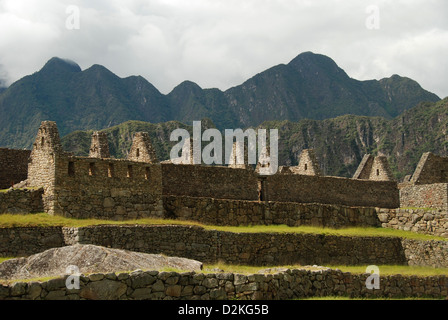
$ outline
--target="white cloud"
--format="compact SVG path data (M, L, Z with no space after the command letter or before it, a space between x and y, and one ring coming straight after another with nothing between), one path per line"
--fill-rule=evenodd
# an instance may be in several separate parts
M204 88L217 87L223 90L241 83L250 77L274 65L288 62L304 50L329 55L354 79L378 79L396 74L413 78L425 88L443 97L448 96L448 63L445 57L448 49L448 20L445 16L448 11L448 3L443 0L362 0L307 0L133 0L129 1L85 0L0 0L0 62L8 73L10 82L40 69L47 60L54 56L72 59L86 69L93 64L102 64L120 76L141 75L165 93L184 80L194 81ZM65 29L66 9L70 4L80 7L80 30ZM380 30L368 30L365 26L368 5L377 5L380 10Z

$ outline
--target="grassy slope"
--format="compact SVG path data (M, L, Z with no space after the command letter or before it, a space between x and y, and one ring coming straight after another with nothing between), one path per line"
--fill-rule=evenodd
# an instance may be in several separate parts
M246 233L264 232L271 233L305 233L350 236L367 236L400 237L409 239L430 240L448 240L444 238L390 229L374 228L360 228L334 229L311 227L289 227L284 225L274 226L248 226L232 227L210 226L188 221L155 219L142 219L123 222L91 219L80 220L48 215L44 213L39 214L21 215L16 215L4 214L0 215L0 227L4 228L17 227L27 227L38 226L42 227L53 226L81 227L106 224L111 225L168 225L172 224L183 225L194 225L202 227L208 230L219 230L229 232ZM216 264L208 264L204 265L204 273L213 273L222 270L226 272L241 273L245 274L256 273L263 269L265 273L272 273L277 271L282 268L297 269L303 269L304 267L299 265L277 266L268 267L270 266L259 267L240 265L232 265L221 263ZM425 276L440 275L448 274L448 268L417 267L413 266L395 266L379 265L381 275L390 275L395 274ZM365 273L365 266L326 266L335 269L339 269L344 272L359 273ZM48 277L32 279L26 281L46 281L55 277ZM170 268L166 268L159 271L178 272L183 272L186 270L179 270ZM0 263L11 258L11 257L0 258ZM12 283L21 280L13 280L3 283ZM332 297L327 297L321 299L335 299ZM313 267L306 267L308 269L317 269Z
M393 229L379 228L356 228L334 229L304 226L294 227L290 227L285 225L255 226L243 226L233 227L206 225L196 222L177 220L154 219L152 218L124 221L115 221L91 219L74 219L57 216L53 216L43 213L38 214L20 215L4 214L0 215L0 227L9 228L7 227L55 226L78 227L83 227L95 225L168 225L172 224L181 225L194 225L202 227L207 230L217 230L225 232L244 233L304 233L345 236L368 237L399 237L408 239L425 240L436 240L447 241L446 238Z

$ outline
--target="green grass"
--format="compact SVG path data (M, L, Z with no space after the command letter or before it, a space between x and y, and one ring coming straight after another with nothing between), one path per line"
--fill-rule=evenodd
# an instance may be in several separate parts
M335 229L309 226L289 227L285 225L274 225L266 226L247 226L229 227L213 226L213 229L230 232L239 233L297 233L314 234L333 235L342 236L375 237L396 237L419 240L437 240L448 241L448 239L446 238L400 230L383 228L376 228L370 227L368 228L358 227L339 229Z
M60 276L51 276L49 277L42 277L26 279L12 279L8 280L0 279L0 284L5 285L11 285L17 282L24 282L28 283L35 282L45 282L54 279L63 278Z
M278 273L280 269L300 269L315 270L319 270L323 268L309 266L293 265L277 266L279 265L271 266L260 266L238 265L233 265L224 263L220 263L212 264L203 264L203 273L217 273L213 270L219 269L227 273L252 274L256 274L262 270L266 272L262 273ZM265 271L269 269L270 271Z
M448 276L448 268L438 268L418 266L389 265L378 265L379 270L381 275L395 275L397 274L406 275L429 276L446 275ZM351 266L338 265L334 266L326 266L333 269L338 269L344 272L356 273L359 274L366 273L366 266Z
M15 227L50 227L54 226L73 227L82 227L100 225L168 225L172 224L193 225L200 225L198 223L187 221L148 218L135 220L121 221L117 221L94 219L76 219L59 216L54 216L44 213L37 213L35 214L0 214L0 227L6 228Z
M219 269L231 273L253 274L257 273L261 270L271 269L270 273L274 273L278 272L278 269L297 269L318 270L322 268L317 267L296 265L272 266L263 266L233 265L222 263L218 263L216 264L204 264L203 271L206 273L214 273L213 269ZM413 275L416 276L427 276L448 275L448 268L439 268L416 266L394 265L378 265L380 271L380 275L392 275L399 274L409 276ZM329 266L322 266L325 268L338 269L344 272L349 272L355 274L361 274L366 273L367 265L356 266L334 265Z
M437 211L438 211L438 209L426 207L402 207L399 209L410 210L422 210L426 212Z
M1 263L7 260L14 259L14 257L0 257L0 263Z
M0 279L0 284L9 285L10 285L16 282L45 282L49 280L62 278L65 276L54 276L40 277L25 279ZM186 270L178 269L171 267L165 267L156 270L152 269L144 269L141 271L147 271L170 272L175 272L180 274L183 273L187 272L191 272L191 270ZM117 275L124 273L130 274L131 273L136 270L122 270L113 272ZM96 272L92 273L81 273L85 276L96 273ZM9 259L13 259L11 258L6 258ZM2 262L1 260L0 263Z
M206 274L213 273L218 273L217 269L227 273L242 274L259 274L262 269L264 274L271 274L281 272L282 269L295 269L318 270L323 269L319 267L295 265L273 266L262 266L234 265L221 263L215 264L204 264L201 272ZM394 265L379 265L380 276L399 274L405 276L413 276L424 277L442 275L448 275L448 268L438 268ZM338 269L344 272L348 272L354 274L364 274L367 266L344 266L336 265L334 266L324 266L324 268ZM42 282L52 279L60 278L60 276L51 276L29 279L21 279L1 280L0 283L7 284L11 284L15 282L31 282L35 281ZM343 300L386 299L392 298L352 298L344 296L331 296L329 297L317 297L307 298L303 300ZM156 270L160 272L174 272L179 273L190 272L190 270L184 270L170 267L167 267ZM126 273L130 273L135 270L122 270L114 272L115 274ZM0 263L4 261L13 258L0 258ZM404 297L399 299L422 299L424 298L408 298ZM150 270L142 270L145 271L152 271ZM87 276L90 274L83 274Z
M37 190L41 188L39 187L28 187L24 188L15 188L12 190ZM10 191L9 187L8 189L0 189L0 193L6 193Z
M125 221L116 221L92 219L79 219L67 218L59 216L52 216L45 213L39 213L37 214L18 215L6 214L0 214L0 227L6 228L13 227L47 227L54 226L77 227L82 227L98 225L193 225L202 227L207 230L217 230L225 232L242 233L291 233L314 234L344 236L367 237L396 237L419 240L435 240L448 241L446 238L400 230L381 228L365 228L359 227L353 228L335 229L307 226L291 227L284 225L278 225L240 226L237 227L205 225L197 222L187 221L149 218Z

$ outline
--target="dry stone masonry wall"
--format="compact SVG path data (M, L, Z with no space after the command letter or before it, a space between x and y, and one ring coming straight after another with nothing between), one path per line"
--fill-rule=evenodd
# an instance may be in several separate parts
M7 257L18 257L27 256L47 250L52 248L65 246L67 242L64 235L64 228L58 227L21 227L19 228L0 228L0 256Z
M31 151L27 150L15 150L0 148L0 189L10 188L11 186L27 179L28 160L30 155Z
M196 226L164 226L96 226L77 228L50 227L46 228L0 228L0 256L25 256L41 252L50 248L76 244L90 244L139 252L177 256L201 261L207 263L225 262L230 264L261 265L288 265L292 264L311 265L333 265L338 264L357 265L386 264L431 266L438 267L448 267L448 241L436 241L408 240L390 237L354 237L317 234L281 233L235 233L204 229Z
M265 274L201 273L187 272L183 273L173 272L144 271L138 270L128 273L117 273L80 275L80 289L67 289L66 284L67 276L42 282L18 282L11 285L0 285L0 300L18 299L37 300L119 300L224 300L228 299L249 300L280 300L324 296L377 297L395 298L402 297L429 297L438 298L447 297L448 279L445 275L439 276L424 277L396 275L380 277L380 289L368 290L365 285L368 274L352 274L330 269L316 270L287 269L279 272Z
M354 175L352 179L374 180L379 181L390 181L394 180L393 176L386 157L381 156L374 157L367 153L363 158Z
M160 164L148 164L123 160L100 159L73 157L62 157L57 160L55 176L57 183L51 200L54 201L54 207L55 213L74 218L95 218L117 220L133 219L149 217L161 217L163 213L161 181L161 169Z
M308 175L318 176L322 175L317 158L313 149L304 149L301 153L299 160L298 166L294 167L290 167L290 169L293 173L297 174Z
M170 195L200 197L205 197L225 199L246 200L258 200L258 180L254 170L212 166L186 165L179 165L162 163L162 171L163 195Z
M400 195L400 206L403 207L431 208L438 208L448 210L448 183L420 184L403 183L399 185Z
M150 163L157 163L158 161L155 151L151 144L149 134L146 132L137 132L134 136L132 145L128 156L128 160Z
M382 225L378 219L376 208L360 207L352 207L332 205L312 204L305 204L289 202L270 202L231 200L221 199L174 196L163 196L163 201L166 218L200 222L205 224L229 226L248 225L274 225L285 224L289 226L299 226L303 225L336 228L359 226L370 227L378 227Z
M399 193L396 182L392 181L381 181L359 180L336 177L325 177L291 174L279 174L266 177L267 200L271 201L288 202L311 203L332 204L339 205L390 208L399 208Z
M443 210L411 209L378 209L378 217L381 222L383 227L415 232L420 233L445 237L448 237L448 212Z
M110 158L110 154L109 149L107 136L105 132L101 132L97 131L92 134L92 138L91 145L89 153L89 157L96 158Z
M76 218L98 218L118 220L142 218L147 217L159 217L163 214L162 199L162 188L161 165L123 160L119 160L97 157L108 156L108 149L105 145L106 135L97 132L93 134L91 158L75 157L63 152L56 124L47 120L40 126L31 156L31 161L29 165L29 186L34 187L44 187L43 204L46 212Z
M421 184L444 183L448 183L448 158L435 155L429 152L423 154L410 181L414 184Z
M106 135L101 132L93 132L90 158L75 157L63 151L56 123L49 121L43 121L38 131L31 155L28 170L28 186L44 188L43 201L44 211L48 213L78 218L101 218L117 220L133 219L144 217L161 217L163 213L163 202L162 195L168 196L197 197L216 199L305 203L316 203L349 206L395 208L399 207L399 196L396 182L388 181L373 181L319 176L318 166L313 150L304 150L297 170L289 173L270 176L259 176L253 168L240 169L218 166L186 165L177 165L170 163L158 163L148 135L141 132L136 134L127 160L110 159ZM268 221L270 211L263 209L266 215ZM337 225L335 221L330 221L328 225ZM323 219L316 217L315 221Z
M5 192L0 192L0 213L19 214L24 214L42 212L44 210L42 201L43 189L39 189L35 190L31 189L12 189Z

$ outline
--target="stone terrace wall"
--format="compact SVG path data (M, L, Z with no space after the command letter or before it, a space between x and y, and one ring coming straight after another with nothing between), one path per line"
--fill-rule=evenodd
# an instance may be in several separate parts
M333 265L337 264L360 265L375 265L388 264L448 267L448 241L424 241L382 237L342 237L319 234L263 233L234 233L203 229L195 226L93 226L78 228L0 228L0 256L21 256L34 254L55 247L76 244L90 244L147 253L163 254L188 258L208 263L224 262L229 264L262 265L287 265L291 264L312 265Z
M448 212L440 210L412 209L378 209L378 218L382 223L382 227L386 228L390 228L421 233L445 237L448 237Z
M392 208L397 208L400 206L399 199L399 193L396 182L390 181L373 181L359 180L336 177L324 177L300 175L288 174L266 176L267 200L271 201L330 204L353 206Z
M445 269L448 265L448 241L423 241L407 239L402 240L402 245L406 255L409 265L414 266L430 266L436 268L444 267Z
M10 149L0 148L0 189L5 189L10 187L14 184L18 183L27 179L28 162L31 152L30 150L16 150Z
M0 192L0 213L23 214L30 213L43 212L44 209L42 201L43 189L34 190L28 189L12 189L6 192Z
M27 256L47 250L56 247L61 247L66 245L63 227L22 227L20 228L0 228L0 256L7 257L14 257Z
M324 235L302 234L256 233L233 233L210 230L205 230L199 227L183 226L157 226L145 227L123 226L105 226L103 227L93 227L79 228L77 236L79 243L86 244L91 244L148 253L161 253L171 256L179 256L197 260L207 263L214 263L221 261L232 264L260 265L315 264L405 264L407 261L399 238L341 237Z
M68 290L65 283L68 276L43 282L18 282L12 285L0 285L0 300L18 299L39 300L161 300L224 300L228 299L251 300L280 300L322 296L381 297L395 298L402 297L416 297L427 296L435 298L447 297L448 278L444 276L421 277L396 275L380 277L380 290L368 290L365 285L368 274L352 274L328 269L315 271L292 269L270 274L249 274L217 273L207 274L190 272L182 273L172 272L144 271L139 270L129 273L92 274L88 276L80 275L80 288Z
M211 166L187 165L178 165L167 163L162 163L162 169L163 195L170 195L200 197L207 197L225 199L248 200L258 200L258 180L254 170L238 169L225 167Z
M356 226L362 226L377 227L381 226L377 213L375 208L351 207L331 205L313 204L305 204L282 202L267 202L232 200L223 199L203 198L172 196L163 196L163 200L166 218L183 220L196 221L206 224L235 226L240 225L260 225L283 224L290 226L297 226L304 225L337 228Z
M70 157L60 157L56 164L56 175L54 196L48 195L55 204L55 213L69 217L82 218L94 218L118 220L132 219L148 217L161 217L163 213L162 197L161 168L160 164L148 164L123 160Z
M448 209L448 183L420 184L415 185L408 183L399 185L400 193L400 207L410 207L431 208L435 208Z

